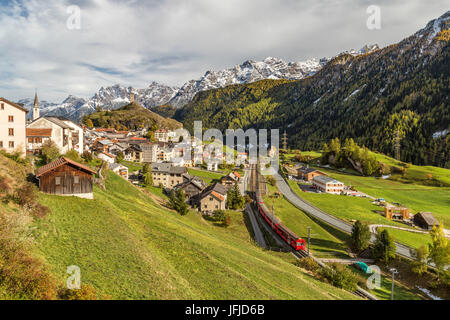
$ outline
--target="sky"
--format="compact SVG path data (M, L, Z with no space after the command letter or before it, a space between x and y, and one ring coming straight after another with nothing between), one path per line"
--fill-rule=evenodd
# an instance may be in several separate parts
M423 28L430 21L449 11L447 0L277 0L61 0L0 0L0 96L13 101L25 98L33 98L36 88L41 100L60 102L70 94L85 98L91 97L99 88L117 84L139 88L147 87L152 81L179 87L188 80L201 78L207 70L218 70L235 66L249 59L260 60L270 56L290 61L302 61L312 58L330 57L347 50L361 48L366 44L378 43L381 47L397 42ZM366 10L372 5L380 7L380 29L367 28L367 21L373 13Z

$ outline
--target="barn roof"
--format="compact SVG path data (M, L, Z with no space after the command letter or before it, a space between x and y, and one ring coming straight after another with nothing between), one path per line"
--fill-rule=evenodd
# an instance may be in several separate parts
M65 157L62 157L54 161L39 168L36 173L36 177L39 177L61 166L66 164L70 164L80 169L89 172L87 173L95 174L95 171L90 168L87 166L74 161Z
M431 226L435 225L439 225L439 221L435 218L431 212L420 212L416 214L416 216L420 216L427 224L427 225Z
M26 128L26 136L29 137L50 137L52 132L52 131L51 127L50 129L30 128Z

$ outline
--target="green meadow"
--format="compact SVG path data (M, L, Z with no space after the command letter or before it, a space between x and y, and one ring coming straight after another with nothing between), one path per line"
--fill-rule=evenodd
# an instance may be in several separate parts
M293 265L294 259L289 253L277 253L260 249L251 237L245 215L240 212L232 212L232 225L226 228L212 224L193 211L185 217L154 203L151 197L115 174L110 173L106 183L106 191L94 187L95 200L45 195L41 194L41 202L51 208L51 213L45 218L34 223L39 251L46 260L54 274L65 283L67 266L76 265L81 268L81 281L92 285L100 292L108 295L113 299L356 299L354 295L321 282ZM338 241L329 234L322 240L334 243L337 252L344 252Z

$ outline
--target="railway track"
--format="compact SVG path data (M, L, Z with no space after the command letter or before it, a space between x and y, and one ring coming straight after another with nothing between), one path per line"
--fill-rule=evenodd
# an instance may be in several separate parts
M256 165L251 165L250 175L249 192L253 199L256 199L256 193L261 190L265 190L266 185L264 179L260 179L259 174L257 170ZM330 267L313 256L308 254L303 250L295 250L284 242L283 243L284 247L288 248L290 250L292 255L298 259L302 259L308 257L312 258L317 262L320 267L325 268L330 268ZM366 291L359 287L354 293L355 295L365 299L374 300L378 299ZM256 213L258 220L262 222L265 229L269 231L272 236L276 239L278 239L279 235L275 233L273 229L266 227L265 221L261 221L262 220L258 213ZM264 183L264 186L260 185Z

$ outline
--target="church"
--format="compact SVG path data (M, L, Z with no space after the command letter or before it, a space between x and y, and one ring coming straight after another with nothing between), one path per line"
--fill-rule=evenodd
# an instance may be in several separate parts
M63 117L49 116L41 117L37 92L35 96L33 108L32 121L28 124L26 129L27 147L27 154L40 154L43 145L46 141L50 140L55 143L62 155L73 149L82 154L84 150L84 135L83 128L79 125Z

